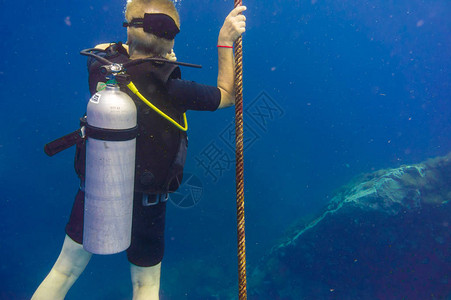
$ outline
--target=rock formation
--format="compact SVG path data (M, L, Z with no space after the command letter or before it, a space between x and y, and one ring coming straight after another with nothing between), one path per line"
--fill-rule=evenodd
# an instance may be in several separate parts
M249 272L249 299L443 299L448 299L451 295L451 236L450 232L451 214L451 152L448 156L432 159L420 164L404 166L394 169L383 170L364 175L342 188L330 202L322 214L310 222L294 229L284 241L273 247L269 254L263 258L258 266Z

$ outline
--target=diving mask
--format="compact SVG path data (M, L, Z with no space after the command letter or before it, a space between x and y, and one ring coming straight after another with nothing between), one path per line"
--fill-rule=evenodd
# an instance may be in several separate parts
M122 27L132 27L143 28L144 32L150 33L162 38L169 40L173 40L180 31L174 20L169 16L165 14L159 13L145 13L143 18L135 18L130 21L132 22L124 22Z

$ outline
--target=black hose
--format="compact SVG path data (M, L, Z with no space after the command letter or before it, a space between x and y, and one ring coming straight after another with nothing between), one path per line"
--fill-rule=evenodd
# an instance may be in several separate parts
M80 53L81 55L88 56L92 57L103 63L107 65L110 65L114 63L110 61L101 56L98 55L94 53L91 52L93 51L102 52L106 52L105 50L101 49L94 48L91 48L83 50Z
M139 64L150 61L154 62L158 62L172 64L189 67L196 68L202 68L202 66L200 65L188 63L173 61L162 58L158 58L150 57L149 58L139 59L132 60L129 62L123 64L123 65L125 68Z
M124 69L125 68L143 63L150 61L154 62L158 62L172 64L189 67L196 68L202 68L202 66L200 65L195 64L172 61L162 58L158 58L148 57L150 58L138 59L132 60L128 62L123 64ZM101 56L94 53L93 52L93 51L102 52L106 52L105 50L101 49L94 48L90 48L81 51L80 54L85 56L89 56L94 58L103 63L106 65L111 65L114 63Z

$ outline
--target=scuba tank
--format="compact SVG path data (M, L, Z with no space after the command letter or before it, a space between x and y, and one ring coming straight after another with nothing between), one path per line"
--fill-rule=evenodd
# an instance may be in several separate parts
M83 248L89 252L96 254L111 254L121 252L129 247L131 239L134 186L137 115L136 107L132 99L125 93L121 91L117 85L108 84L104 90L92 95L87 107L86 144L85 206L84 215Z

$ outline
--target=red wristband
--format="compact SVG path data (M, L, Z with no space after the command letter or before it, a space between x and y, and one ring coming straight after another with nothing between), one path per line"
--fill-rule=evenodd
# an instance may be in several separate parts
M233 46L218 45L217 45L218 48L233 48Z

